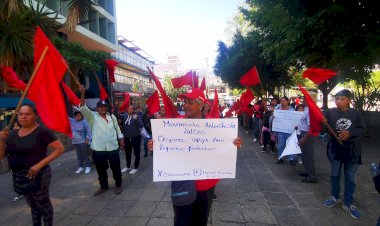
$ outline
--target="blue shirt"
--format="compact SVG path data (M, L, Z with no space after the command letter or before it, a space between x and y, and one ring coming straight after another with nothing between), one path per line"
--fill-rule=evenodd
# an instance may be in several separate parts
M75 120L77 119L71 118L69 116L69 120L71 127L73 133L72 144L76 144L85 143L86 139L90 141L91 139L91 132L88 124L86 120L84 119L80 121Z

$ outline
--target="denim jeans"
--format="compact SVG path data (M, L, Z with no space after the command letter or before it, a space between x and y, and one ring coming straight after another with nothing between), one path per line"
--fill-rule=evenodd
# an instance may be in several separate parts
M77 158L79 167L90 167L89 150L89 148L87 144L85 143L82 143L78 144L74 144L77 154Z
M286 141L291 135L291 134L279 132L277 132L278 148L278 157L280 157L284 150L286 145ZM290 160L294 160L296 156L297 155L289 155L288 158Z
M335 160L331 157L330 157L331 173L331 194L337 199L339 198L340 192L340 176L342 167L343 165L344 177L344 184L345 188L344 195L344 203L346 206L350 206L353 202L353 194L355 190L355 176L357 171L358 165L357 163L342 163L341 161ZM333 156L332 155L331 150L329 150L329 156Z

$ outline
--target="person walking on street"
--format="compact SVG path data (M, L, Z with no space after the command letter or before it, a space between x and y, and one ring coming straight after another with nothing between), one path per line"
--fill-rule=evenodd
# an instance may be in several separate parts
M152 137L151 122L152 121L150 121L153 117L149 115L149 110L146 106L144 113L142 117L143 124L145 129L150 137ZM143 138L144 146L144 157L147 157L148 155L147 143L149 139L146 137Z
M123 135L120 130L115 116L108 113L107 110L107 105L105 101L99 101L97 104L96 112L91 111L85 104L85 89L83 85L80 85L79 88L81 92L81 97L80 110L91 128L92 132L92 140L90 148L93 150L93 160L97 170L100 187L94 194L93 197L101 194L108 190L107 169L110 167L112 171L116 186L114 191L118 196L122 191L122 177L120 167L119 147L118 140L122 149L124 146Z
M360 219L360 213L353 204L353 195L355 191L355 178L357 171L358 165L361 164L361 146L358 138L365 135L366 131L364 120L360 111L350 108L352 93L348 90L342 90L335 94L335 100L336 108L330 109L325 112L325 118L328 124L331 125L337 134L341 144L332 136L327 145L327 153L331 168L330 174L331 178L330 187L331 185L331 197L330 197L324 201L323 205L327 207L332 207L339 203L340 187L340 176L343 166L344 176L344 184L345 188L344 195L344 200L342 208L351 215L354 219Z
M121 115L122 119L123 127L124 139L125 147L126 163L126 167L121 170L122 174L130 170L129 174L133 175L138 172L138 169L140 161L141 138L140 132L143 127L143 123L141 117L134 113L134 106L130 105L127 109L127 114ZM134 167L135 168L131 169L131 162L132 148L135 156Z
M30 180L35 180L38 186L24 194L27 203L31 209L33 225L42 225L41 218L42 218L45 226L49 226L53 225L53 207L50 198L49 189L52 173L49 164L64 152L64 148L62 144L56 137L53 132L44 126L40 125L37 121L38 115L34 105L28 104L22 104L18 112L18 121L21 128L10 132L7 128L0 132L0 160L7 156L10 168L15 177L16 174L26 173L26 177ZM52 150L48 155L48 149Z
M81 112L77 111L75 112L74 113L74 118L69 118L70 123L73 134L72 143L75 147L77 154L77 158L79 167L75 173L78 174L84 171L86 175L87 174L91 171L90 165L89 152L88 148L91 140L91 131L86 120L84 118Z

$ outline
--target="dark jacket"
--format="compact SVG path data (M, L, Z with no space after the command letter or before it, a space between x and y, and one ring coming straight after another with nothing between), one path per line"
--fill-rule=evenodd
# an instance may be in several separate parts
M143 123L141 118L139 115L133 114L130 118L128 114L124 114L126 115L121 115L122 120L123 130L124 137L129 138L133 138L139 136L140 136L140 129L143 128Z

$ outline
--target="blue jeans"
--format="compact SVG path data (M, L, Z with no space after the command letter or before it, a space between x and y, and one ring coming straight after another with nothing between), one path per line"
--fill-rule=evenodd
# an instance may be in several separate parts
M78 144L74 144L77 154L77 158L79 167L90 167L89 152L89 148L87 144L85 143L82 143Z
M357 163L342 163L341 161L335 160L331 157L329 157L331 168L331 194L337 199L339 198L340 192L340 176L342 167L343 165L344 177L344 184L345 188L344 195L344 203L346 206L350 206L353 202L353 194L355 190L356 185L355 184L355 176L357 171L358 165ZM331 150L329 150L329 156L333 156L331 152Z
M147 144L149 140L149 139L145 137L143 138L144 140L143 139L144 144L143 142L144 146L144 155L147 156L148 152Z
M291 134L279 132L277 132L278 146L278 157L280 157L284 150L286 145L286 141L291 135ZM290 160L294 160L296 156L297 155L289 155L288 158Z

